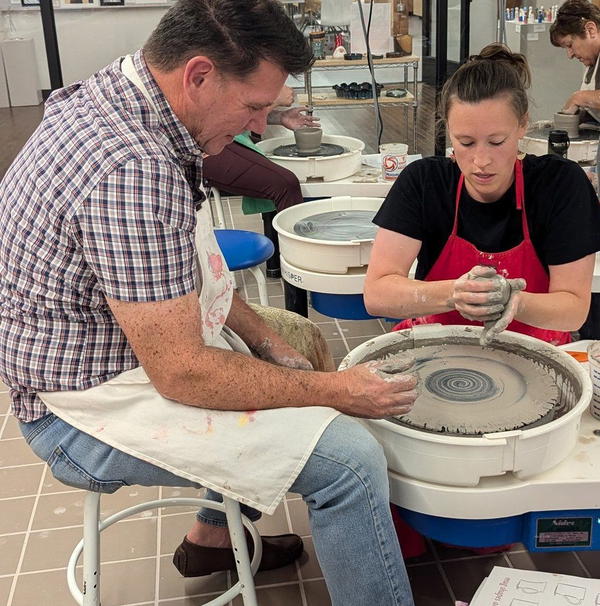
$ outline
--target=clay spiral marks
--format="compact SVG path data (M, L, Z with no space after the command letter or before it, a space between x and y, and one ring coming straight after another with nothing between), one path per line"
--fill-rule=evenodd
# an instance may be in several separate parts
M490 376L477 370L462 368L451 368L433 372L426 378L425 385L426 389L434 395L448 401L461 402L478 402L496 396L501 390Z

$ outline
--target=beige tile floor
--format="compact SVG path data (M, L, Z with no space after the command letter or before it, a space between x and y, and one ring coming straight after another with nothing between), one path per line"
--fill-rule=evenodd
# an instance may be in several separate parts
M65 569L69 554L82 533L83 492L59 484L29 450L21 437L15 419L8 413L9 398L5 387L0 386L0 606L68 606L74 603L67 589ZM172 508L145 513L121 522L103 532L102 553L102 606L200 606L236 581L231 574L221 573L198 579L181 579L171 563L171 556L193 519L190 508ZM455 599L468 600L493 565L510 566L586 576L600 576L600 559L597 552L533 554L516 544L508 553L478 557L466 550L451 549L429 541L427 554L407 562L417 606L451 606ZM298 533L305 540L306 552L296 564L283 569L257 574L256 581L261 606L328 606L330 602L313 547L306 509L301 499L291 493L273 515L263 517L258 526L263 534ZM379 320L355 321L333 320L310 309L310 317L319 324L338 363L349 350L368 338L386 332L389 326ZM195 494L194 490L131 487L102 498L103 516L128 506L159 497ZM226 199L226 218L229 225L260 231L257 217L244 217L239 210L239 198ZM257 303L257 289L250 274L237 274L238 287L245 298ZM282 281L270 279L268 286L271 305L284 307ZM242 605L238 597L232 604ZM357 558L369 556L356 553Z

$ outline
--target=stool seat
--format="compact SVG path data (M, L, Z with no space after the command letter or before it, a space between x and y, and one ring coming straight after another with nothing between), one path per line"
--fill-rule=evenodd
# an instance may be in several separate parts
M236 229L215 229L214 231L217 241L230 270L234 271L246 269L253 267L262 263L269 259L274 253L274 246L270 239L263 235L255 232Z

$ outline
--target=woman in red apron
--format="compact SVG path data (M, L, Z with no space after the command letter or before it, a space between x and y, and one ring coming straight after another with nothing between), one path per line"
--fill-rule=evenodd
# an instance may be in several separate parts
M524 56L513 54L503 45L493 44L459 68L443 87L441 107L454 152L452 158L431 157L411 163L398 178L373 221L380 226L371 255L364 291L366 308L374 315L396 318L409 318L398 325L398 329L424 323L491 325L491 335L505 328L557 344L568 343L571 332L580 328L588 312L595 254L600 248L600 205L590 182L577 164L557 156L518 156L518 141L526 132L528 113L526 89L531 78ZM396 517L403 553L418 556L424 540ZM412 264L418 258L415 280L408 277Z
M398 328L424 323L493 325L492 332L506 328L556 344L569 343L571 331L577 330L585 320L589 304L595 252L600 250L600 206L591 184L579 166L558 156L528 156L518 159L518 141L526 132L528 113L526 89L531 78L523 55L513 54L504 46L492 43L458 70L446 84L442 95L442 109L454 151L454 158L430 157L410 164L400 175L373 221L380 226L373 248L365 284L365 302L370 314L407 319ZM415 280L407 277L415 258L419 257Z

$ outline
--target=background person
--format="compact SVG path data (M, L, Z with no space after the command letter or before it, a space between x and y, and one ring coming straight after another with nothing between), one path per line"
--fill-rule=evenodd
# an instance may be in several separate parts
M334 605L413 605L411 591L390 516L386 463L380 446L352 416L383 417L409 410L415 398L415 377L409 374L381 377L376 362L338 373L317 371L233 293L232 283L216 241L202 186L202 156L218 154L241 131L263 132L267 116L288 75L306 71L313 59L305 39L275 0L180 0L168 10L141 51L116 61L88 79L55 92L47 102L44 118L0 183L0 375L11 391L12 407L27 441L61 482L84 489L110 493L129 484L209 487L212 500L222 493L264 512L272 512L288 489L302 494L309 508L315 547ZM234 567L222 514L202 510L176 553L175 564L183 575L193 576ZM299 536L286 535L265 541L264 567L276 567L295 559L303 549Z
M256 145L251 132L245 132L239 135L217 155L205 157L203 164L203 173L208 185L213 186L222 192L243 196L242 203L243 214L262 214L265 235L271 239L275 247L274 255L266 261L267 273L270 277L280 277L280 267L278 233L272 228L272 220L276 212L304 201L299 181L293 172L267 158L264 152ZM290 87L284 86L274 105L274 109L268 114L267 123L282 125L292 131L302 127L319 126L319 119L306 112L308 108L303 106L282 110L276 108L293 105L294 93Z
M549 31L551 43L555 46L565 49L570 59L576 58L586 67L580 89L571 94L564 104L563 111L573 113L579 111L581 122L593 120L600 122L600 74L598 68L600 57L600 8L587 0L567 0L558 10L556 18ZM600 339L600 294L593 293L588 318L579 331L581 339ZM600 149L596 156L596 171L595 186L598 193L598 179L600 164Z

